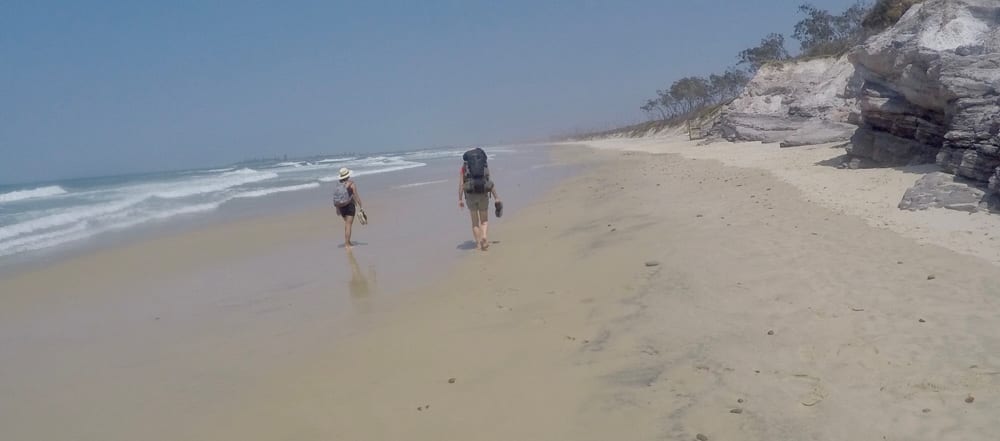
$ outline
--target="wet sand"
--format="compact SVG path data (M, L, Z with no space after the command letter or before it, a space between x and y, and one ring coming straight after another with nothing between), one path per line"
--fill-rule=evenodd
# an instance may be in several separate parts
M125 357L113 346L64 345L40 351L48 356L3 367L2 402L2 439L291 440L520 440L695 439L699 433L711 440L841 439L930 440L991 439L1000 427L1000 312L1000 275L988 260L927 244L808 200L809 194L761 169L728 167L716 161L672 155L575 149L563 151L564 158L587 168L490 232L496 243L487 253L469 252L454 269L388 308L375 308L347 332L338 332L316 285L290 286L287 294L257 298L241 293L233 299L248 305L232 315L209 312L211 327L158 339L136 331L203 312L199 305L172 305L159 321L138 313L132 346L154 348L145 358ZM85 307L88 302L68 296L57 302L26 299L0 317L5 327L29 326L16 321L44 308L48 313ZM245 234L270 234L282 244L301 230L286 221L255 226ZM226 273L182 278L203 288ZM351 283L359 293L367 286L363 262ZM47 327L35 323L31 333L44 348ZM72 371L60 368L69 360L90 360ZM86 325L113 334L117 328L96 322ZM43 383L7 380L14 374ZM4 346L20 336L4 333ZM80 267L81 278L95 271ZM234 254L254 253L236 246ZM223 298L208 296L221 308ZM183 258L174 265L195 265Z

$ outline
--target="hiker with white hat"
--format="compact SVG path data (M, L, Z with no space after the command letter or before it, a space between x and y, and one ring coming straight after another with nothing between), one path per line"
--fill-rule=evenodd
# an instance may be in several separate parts
M338 175L339 180L334 189L333 199L338 215L342 217L345 223L345 248L349 250L352 248L351 236L354 219L357 213L362 225L367 224L367 217L362 207L362 203L355 182L351 179L353 172L346 168L341 168Z

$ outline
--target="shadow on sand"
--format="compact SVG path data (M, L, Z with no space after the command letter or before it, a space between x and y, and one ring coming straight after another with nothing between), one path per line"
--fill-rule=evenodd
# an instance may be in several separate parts
M365 246L370 245L366 242L364 242L352 241L352 246L354 247ZM337 248L342 249L346 248L344 244L341 244L337 246Z

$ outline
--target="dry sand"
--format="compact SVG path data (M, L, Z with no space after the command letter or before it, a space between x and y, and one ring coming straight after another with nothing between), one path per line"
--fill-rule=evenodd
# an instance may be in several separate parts
M1000 427L1000 275L988 260L918 242L886 228L875 228L857 205L834 206L807 189L822 187L827 171L820 168L815 182L789 164L785 175L680 156L578 149L569 153L590 169L563 184L515 218L490 230L497 243L486 253L474 252L449 276L413 294L404 305L374 317L369 327L325 345L311 341L308 356L298 352L294 363L267 363L267 369L211 372L226 400L187 403L194 409L181 415L140 415L158 423L152 431L101 410L124 397L116 390L91 402L89 433L61 430L52 423L81 415L59 406L54 414L19 415L17 428L39 439L135 440L694 440L699 433L711 440L993 440ZM146 395L149 404L183 394ZM204 356L238 359L246 354L226 352ZM32 419L41 427L32 433L25 424ZM156 381L184 383L167 375ZM825 185L858 185L834 180Z
M653 137L632 139L611 139L588 142L589 146L602 149L678 154L688 158L713 159L730 166L763 170L800 190L807 201L817 203L838 213L859 217L872 226L886 228L924 243L938 245L958 252L984 258L1000 266L1000 244L997 240L1000 217L986 213L968 213L942 209L933 209L916 212L898 210L897 206L906 190L925 174L939 169L934 165L854 170L837 169L845 152L840 143L788 148L780 148L777 144L717 142L699 146L700 141L690 141L684 136Z

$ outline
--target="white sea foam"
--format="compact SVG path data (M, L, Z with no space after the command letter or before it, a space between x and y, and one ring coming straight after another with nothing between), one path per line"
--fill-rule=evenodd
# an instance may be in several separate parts
M234 196L234 198L253 198L265 196L273 194L287 192L304 190L317 188L321 185L317 182L310 183L280 187L269 188L239 193Z
M367 170L354 171L353 177L355 177L378 174L404 170L414 168L426 166L424 163L415 163L409 162L407 163L390 167ZM320 182L337 182L340 178L337 176L328 176L326 177L322 177L317 180Z
M80 207L70 208L64 211L40 217L27 221L11 225L0 227L0 240L16 237L20 235L53 229L101 217L124 210L140 202L142 198L132 198Z
M403 189L419 187L428 185L432 185L444 183L448 182L448 180L434 180L436 181L419 182L401 185L394 187L398 189Z
M21 190L0 194L0 203L5 203L30 199L48 197L66 194L66 190L59 186L47 186L26 190Z
M152 221L164 220L179 216L211 211L217 209L222 203L207 203L179 207L172 210L143 212L139 211L132 212L128 211L116 213L103 219L77 222L62 228L39 234L34 234L20 237L9 240L0 240L0 257L22 252L42 249L88 238L93 236L111 231L129 228Z
M348 157L346 158L337 158L325 159L317 161L315 162L318 164L322 164L337 163L353 161L359 159L356 157Z
M197 178L160 186L163 187L153 192L152 196L164 199L173 199L208 193L214 193L234 187L251 183L277 178L278 174L271 172L263 172L250 169L241 169L235 171L227 172L217 176Z

